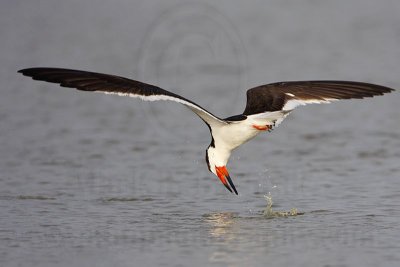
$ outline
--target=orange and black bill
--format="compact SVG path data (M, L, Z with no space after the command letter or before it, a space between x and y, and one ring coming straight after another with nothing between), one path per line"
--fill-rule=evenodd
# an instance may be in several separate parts
M232 188L236 195L238 195L238 193L232 180L225 166L221 166L223 167L216 167L216 171L217 175L225 187L232 193Z

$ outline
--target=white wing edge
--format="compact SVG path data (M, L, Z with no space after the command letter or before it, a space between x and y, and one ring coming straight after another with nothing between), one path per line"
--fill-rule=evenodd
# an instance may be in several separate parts
M135 98L138 98L145 101L173 101L182 104L186 106L199 116L202 119L211 126L219 126L223 125L228 124L226 121L222 120L205 110L199 106L185 100L171 96L165 95L153 95L145 96L136 94L116 92L99 91L95 91L98 92L108 94L123 96L127 96Z

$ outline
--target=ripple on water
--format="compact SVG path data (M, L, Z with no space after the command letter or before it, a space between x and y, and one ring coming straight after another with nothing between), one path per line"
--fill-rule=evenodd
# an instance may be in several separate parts
M36 195L20 195L16 197L17 199L22 200L56 200L56 198L52 197L38 195L34 196Z
M129 197L111 197L107 198L102 198L101 200L105 202L127 202L138 201L143 202L152 201L155 199L148 197L143 198Z

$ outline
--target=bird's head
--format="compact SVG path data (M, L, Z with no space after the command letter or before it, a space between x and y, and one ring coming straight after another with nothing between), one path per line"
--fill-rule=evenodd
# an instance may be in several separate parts
M231 179L227 169L226 166L228 160L230 155L230 151L226 151L218 149L210 144L206 152L206 160L208 167L209 171L213 173L220 179L223 184L229 191L233 193L233 190L237 196L238 193L232 180Z

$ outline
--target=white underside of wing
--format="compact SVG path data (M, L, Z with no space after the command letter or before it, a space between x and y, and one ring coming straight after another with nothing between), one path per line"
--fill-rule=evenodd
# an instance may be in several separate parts
M333 101L337 101L338 99L327 98L323 100L319 99L308 99L306 100L302 99L294 98L287 101L283 107L281 111L266 112L257 114L249 115L248 117L251 122L257 125L272 125L276 127L289 115L291 111L295 109L296 107L305 105L310 104L317 104L330 103ZM295 97L295 95L290 93L286 93L287 96Z
M179 103L185 105L211 126L215 126L228 124L226 122L216 117L212 114L208 112L200 107L188 101L183 100L183 99L171 96L165 95L153 95L145 96L136 94L116 92L96 91L107 94L112 94L122 96L127 96L135 98L138 98L145 101L171 101Z
M299 106L303 105L312 104L317 104L330 103L333 101L339 100L337 99L327 98L323 100L317 99L306 99L308 100L294 98L289 100L288 100L284 106L283 106L282 110L287 111L293 110L294 109ZM293 94L287 93L286 94L290 96L295 97Z
M273 123L276 120L281 118L287 114L289 112L281 111L274 111L272 112L267 112L250 115L247 116L250 121L255 122L264 122L268 123L269 122Z

